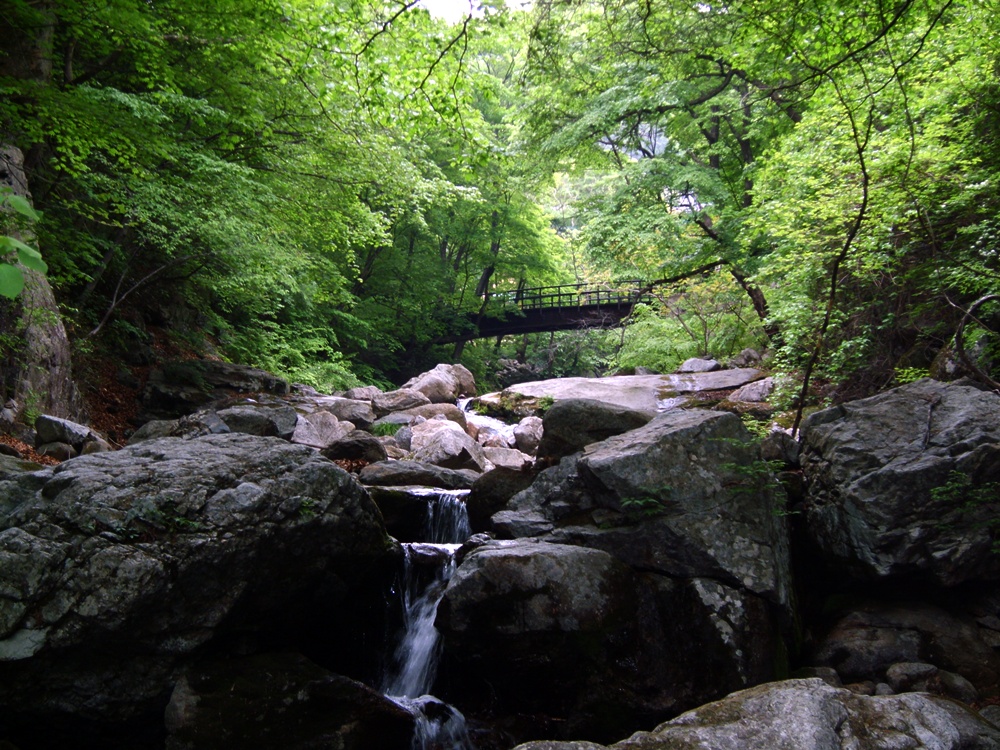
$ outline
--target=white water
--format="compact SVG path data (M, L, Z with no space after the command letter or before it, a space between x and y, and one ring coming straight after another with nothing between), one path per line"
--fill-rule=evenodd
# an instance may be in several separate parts
M467 422L474 425L479 428L487 428L499 433L502 438L510 448L516 445L514 434L515 425L508 424L498 419L491 417L479 414L474 411L468 411L468 406L472 399L470 398L465 398L458 401L458 406L465 414Z
M418 494L426 494L428 502L425 534L427 542L403 545L405 554L402 591L404 632L393 654L393 661L382 686L383 692L412 713L417 721L412 747L416 750L471 750L464 717L458 710L428 695L433 685L441 650L440 635L434 626L436 611L455 567L454 554L471 532L464 500L469 491L428 490Z

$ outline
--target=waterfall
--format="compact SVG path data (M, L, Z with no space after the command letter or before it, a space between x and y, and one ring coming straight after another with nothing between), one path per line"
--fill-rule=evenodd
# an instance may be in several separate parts
M425 536L428 542L403 544L405 555L401 589L403 609L403 631L382 686L383 692L412 713L418 721L413 742L413 750L471 750L464 718L458 710L428 695L433 685L441 650L440 636L434 625L436 612L448 582L456 567L454 554L471 532L464 500L468 490L452 491L426 489L415 493L428 497Z

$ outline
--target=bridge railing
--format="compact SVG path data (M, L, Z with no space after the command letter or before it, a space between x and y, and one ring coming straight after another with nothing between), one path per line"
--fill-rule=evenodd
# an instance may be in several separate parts
M502 303L506 307L516 307L523 310L546 308L580 307L594 305L634 305L643 295L640 291L641 280L620 282L615 288L583 284L575 284L535 287L492 293L491 300Z

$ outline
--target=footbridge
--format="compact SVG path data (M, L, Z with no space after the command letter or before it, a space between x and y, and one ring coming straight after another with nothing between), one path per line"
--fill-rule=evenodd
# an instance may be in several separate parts
M636 303L648 296L650 285L637 279L608 285L576 284L535 287L490 293L482 314L469 314L470 328L462 333L442 339L441 343L499 336L589 328L611 328L619 326L631 313Z

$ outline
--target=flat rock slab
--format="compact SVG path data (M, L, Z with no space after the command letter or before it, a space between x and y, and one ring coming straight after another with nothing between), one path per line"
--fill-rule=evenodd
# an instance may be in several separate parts
M538 398L549 397L556 401L571 398L581 398L599 400L615 405L638 410L656 410L660 406L659 401L682 394L716 390L734 389L764 377L765 373L752 367L711 372L659 375L640 375L593 378L572 377L530 382L511 386L499 394L488 394L483 400L498 400L503 397L512 398Z

